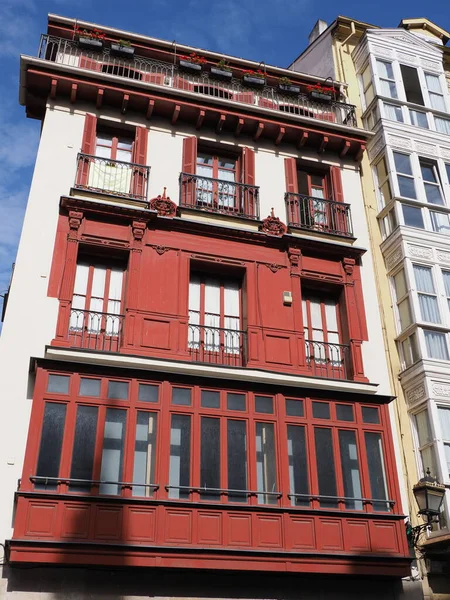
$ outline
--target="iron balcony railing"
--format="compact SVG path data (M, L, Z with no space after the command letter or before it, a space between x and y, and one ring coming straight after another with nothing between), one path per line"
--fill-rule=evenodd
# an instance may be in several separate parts
M180 184L180 206L198 209L213 212L253 219L259 219L259 187L246 184L211 178L181 172L179 180Z
M288 225L294 227L349 237L353 236L350 206L349 204L293 193L285 193L285 199Z
M137 164L114 160L95 156L83 153L79 153L77 159L77 171L76 175L75 188L80 189L104 193L115 196L147 202L148 183L150 167Z
M350 347L346 345L305 339L306 365L314 376L322 377L330 379L349 379L349 369Z
M291 95L282 93L277 87L266 85L257 90L245 86L241 79L233 77L227 81L216 80L210 73L203 70L198 74L185 73L175 65L136 55L129 59L118 57L111 54L109 48L104 48L99 51L87 50L78 46L78 41L65 39L44 34L41 38L38 57L45 60L101 73L107 73L125 78L177 89L181 89L198 94L226 99L239 104L249 104L284 112L294 115L310 117L347 126L356 127L355 106L337 101L326 102L314 101L306 94Z
M123 331L124 315L115 314L76 309L71 309L68 335L68 339L71 347L110 352L118 352L121 346Z
M206 326L188 323L188 349L193 361L220 365L237 367L245 365L247 334L245 331Z

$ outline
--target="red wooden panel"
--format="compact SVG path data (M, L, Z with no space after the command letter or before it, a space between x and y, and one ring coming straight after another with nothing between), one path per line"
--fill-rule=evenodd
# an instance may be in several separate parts
M281 548L283 547L282 524L282 517L277 515L278 516L255 515L255 542L257 546L262 547Z
M340 167L332 166L330 169L331 180L332 182L333 200L337 202L343 202L344 198L342 182L341 171Z
M73 538L84 539L88 538L89 532L89 525L91 509L91 505L83 503L67 503L63 508L62 514L61 535L62 538Z
M39 538L44 537L55 537L56 532L55 529L58 503L54 502L36 501L30 501L28 506L25 535L29 537Z
M251 546L251 515L242 515L233 513L228 515L227 524L228 544L231 546Z
M297 163L295 158L285 158L285 173L286 187L286 191L290 193L298 193Z
M165 526L164 535L165 533L164 542L170 542L188 544L192 543L192 511L172 509L167 509L166 512Z
M99 540L119 540L121 536L122 516L122 508L118 507L102 505L97 505L95 509L94 518L94 539Z
M155 542L156 520L156 508L141 508L129 507L127 513L127 517L125 534L127 541L142 542Z
M293 549L304 550L309 550L316 549L317 545L315 533L315 523L313 518L304 517L291 517L290 523L287 530L286 535L289 540L289 547Z
M286 365L287 364L292 364L290 348L290 338L288 337L271 335L267 334L265 337L266 349L266 360L273 363Z
M218 512L203 511L199 511L197 515L197 543L204 545L222 545L222 514Z
M344 525L345 549L352 551L370 551L370 538L369 525L368 521L356 520L348 519Z
M371 524L372 551L377 552L399 553L399 546L397 532L395 523L387 523L383 521L373 521Z
M170 321L159 319L144 319L142 327L142 338L141 342L142 346L147 347L163 349L170 349Z
M340 519L326 518L318 518L318 525L320 529L320 535L319 539L320 549L329 551L332 550L343 550L344 548L342 528L342 522Z

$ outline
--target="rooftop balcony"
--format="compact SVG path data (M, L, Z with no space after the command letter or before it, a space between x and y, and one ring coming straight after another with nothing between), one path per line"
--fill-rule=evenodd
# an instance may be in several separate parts
M202 70L194 74L183 71L178 65L137 55L128 59L113 55L110 48L104 47L97 51L82 48L77 41L46 35L42 35L37 57L63 65L84 69L88 71L113 75L158 86L187 91L198 95L219 98L241 105L251 105L299 116L308 117L331 123L356 127L355 106L334 100L328 101L314 100L306 92L290 93L275 85L269 85L264 82L256 88L244 84L243 80L234 76L226 80L217 79L211 71Z

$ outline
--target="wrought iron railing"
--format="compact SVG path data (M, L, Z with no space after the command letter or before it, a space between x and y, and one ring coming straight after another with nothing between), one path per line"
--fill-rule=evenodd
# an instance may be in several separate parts
M349 369L350 349L349 345L338 344L305 339L306 365L314 376L322 377L332 379L349 379Z
M285 193L285 199L287 214L287 221L290 226L305 229L343 236L352 236L353 232L352 227L350 205L325 199L317 198L295 193Z
M141 201L147 201L148 181L149 177L150 167L137 164L114 160L95 156L83 153L79 153L77 159L77 170L75 184L75 188L98 192L125 198Z
M234 77L226 81L217 80L205 69L198 74L185 73L176 65L136 55L129 59L112 55L109 48L104 48L99 51L87 50L79 46L77 41L64 39L54 36L42 35L38 54L39 58L70 66L113 75L144 82L183 90L198 94L226 99L239 104L249 104L284 112L289 114L314 118L329 122L356 127L355 106L337 101L324 102L312 100L305 92L295 95L283 93L276 86L264 85L256 90L244 85L242 80Z
M193 361L228 366L244 366L246 358L246 348L247 334L245 331L206 326L188 323L188 350Z
M71 309L68 333L68 339L71 347L111 352L118 352L121 346L123 331L124 315L99 312L77 309Z
M180 184L180 206L199 209L207 211L253 219L259 219L259 187L246 184L211 178L181 172L179 180Z

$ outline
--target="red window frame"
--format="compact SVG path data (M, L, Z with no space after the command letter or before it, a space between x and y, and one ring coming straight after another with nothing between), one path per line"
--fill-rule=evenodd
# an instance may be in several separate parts
M96 135L95 156L98 156L97 149L101 147L110 149L111 151L109 157L104 157L113 160L130 163L134 162L134 147L135 143L132 137L121 136L109 131L101 129L99 132L97 129ZM129 160L119 159L117 158L118 144L123 143L131 144L131 148L129 149L120 148L121 151L129 153ZM102 138L111 138L111 144L104 144L98 140Z

